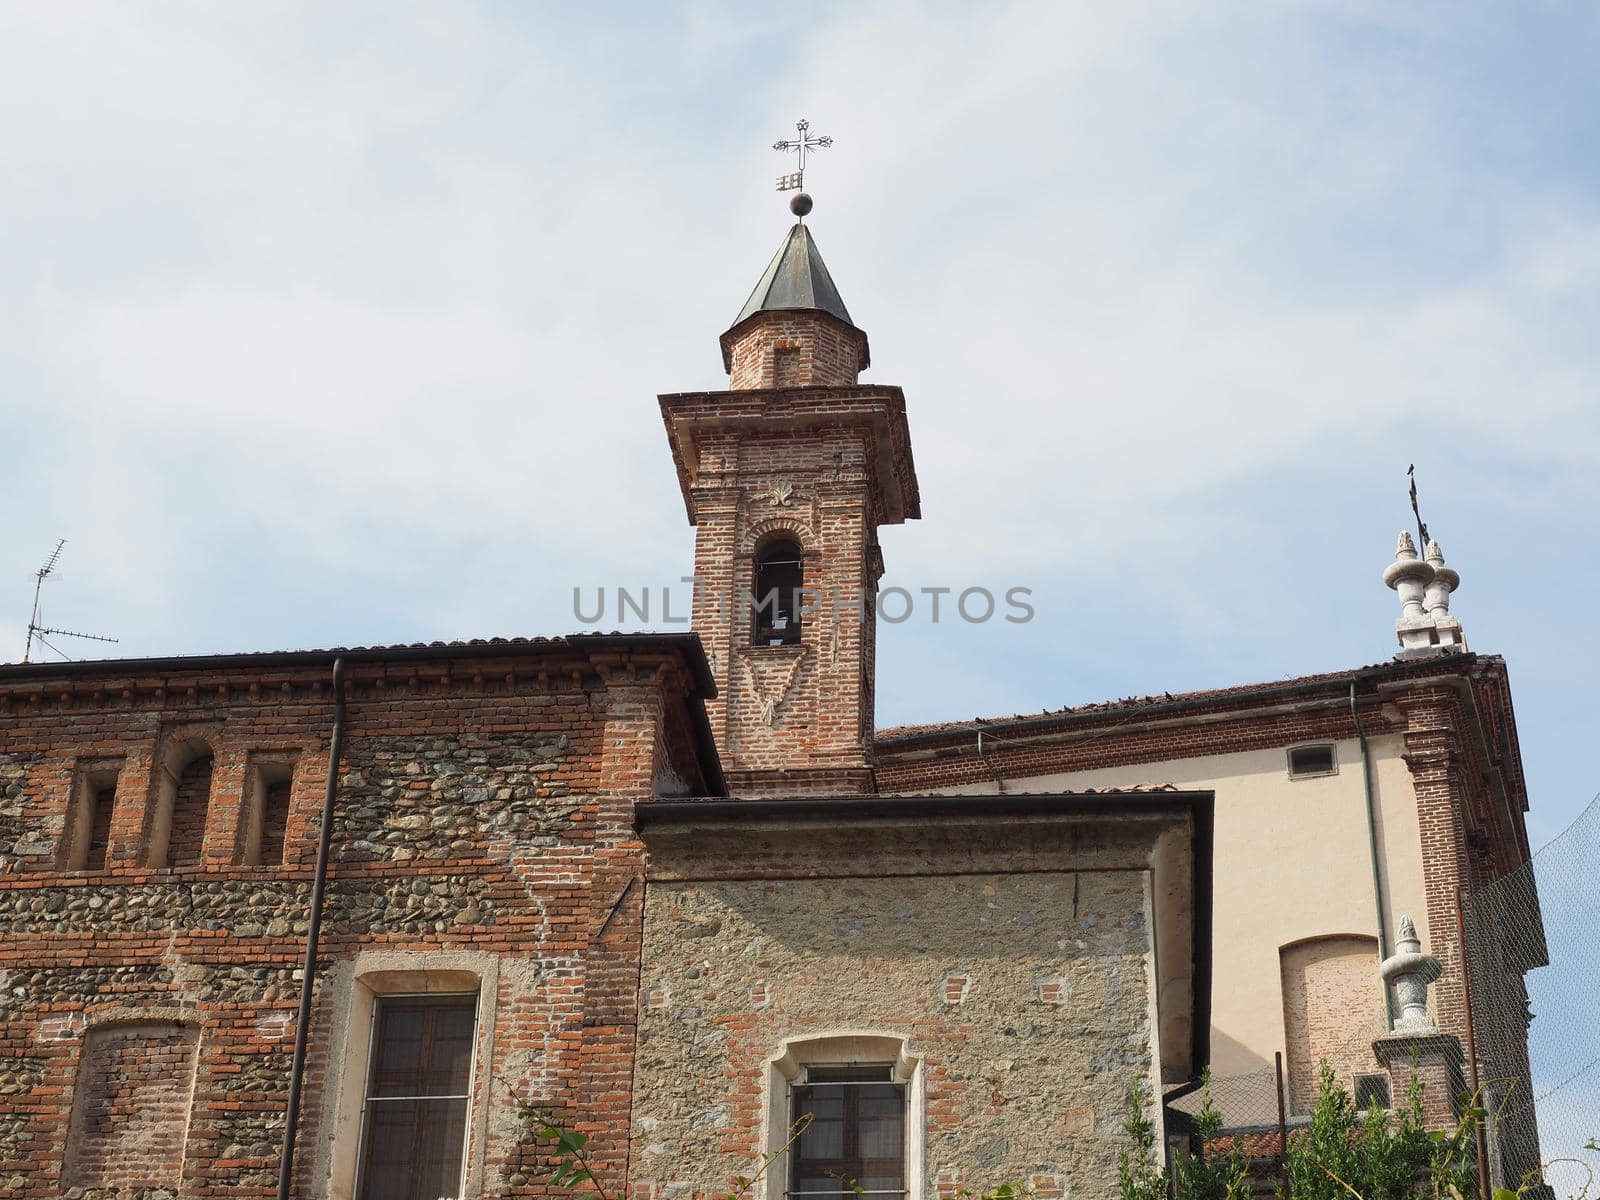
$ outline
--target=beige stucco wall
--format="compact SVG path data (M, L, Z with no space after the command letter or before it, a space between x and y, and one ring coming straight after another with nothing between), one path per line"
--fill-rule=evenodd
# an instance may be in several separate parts
M1053 792L1163 784L1215 792L1212 1036L1212 1071L1220 1077L1271 1069L1274 1053L1286 1047L1279 949L1303 939L1338 934L1378 936L1359 745L1354 739L1336 742L1336 774L1291 780L1284 747L1006 780L1008 793ZM1421 843L1415 801L1398 734L1369 739L1385 907L1391 929L1401 913L1412 915L1426 946L1430 941L1423 887ZM1366 1010L1350 1013L1352 1037L1376 1023L1383 1010L1382 984L1374 972ZM993 793L993 783L941 789L953 793Z

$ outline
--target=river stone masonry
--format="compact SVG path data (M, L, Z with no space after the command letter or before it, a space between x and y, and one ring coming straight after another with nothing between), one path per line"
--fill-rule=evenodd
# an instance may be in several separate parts
M37 852L35 845L40 833L37 819L29 811L27 789L30 767L40 756L36 753L0 753L0 872L13 870L18 862L28 854Z
M571 739L564 732L521 736L441 737L418 744L414 739L379 738L367 740L348 759L341 778L341 861L442 859L481 852L481 838L488 835L533 846L553 846L580 806L559 774L559 765L571 752Z

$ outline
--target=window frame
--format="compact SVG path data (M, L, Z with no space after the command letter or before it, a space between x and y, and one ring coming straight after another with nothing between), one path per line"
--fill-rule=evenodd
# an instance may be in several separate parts
M808 1088L844 1087L843 1098L841 1155L831 1160L804 1160L801 1154L804 1138L796 1142L789 1155L785 1195L789 1198L826 1196L846 1200L851 1196L909 1196L906 1188L909 1093L908 1081L894 1079L894 1062L821 1063L805 1063L799 1079L789 1081L788 1110L794 1120L803 1102L799 1094ZM897 1189L862 1188L858 1191L868 1160L860 1151L861 1115L859 1109L860 1093L851 1089L874 1087L895 1087L900 1102L900 1137L897 1158L901 1187ZM803 1166L824 1161L859 1166L861 1170L848 1186L842 1180L839 1189L824 1192L798 1190L795 1184ZM853 1079L813 1079L815 1071L834 1073L873 1074L882 1077ZM856 1145L856 1154L847 1154L853 1139Z
M463 1101L465 1106L460 1157L454 1196L463 1197L466 1193L474 1128L474 1102L478 1072L476 1047L482 1006L479 990L457 991L389 992L375 993L370 1007L366 1069L363 1074L361 1090L362 1095L355 1172L352 1188L353 1195L361 1198L368 1161L371 1127L368 1120L370 1108L374 1101L391 1100L445 1099ZM460 1095L375 1097L372 1093L380 1043L378 1034L380 1015L387 1002L423 1000L435 1002L450 1000L470 1000L473 1020L472 1039L475 1051L469 1054L467 1090Z
M803 1083L809 1067L889 1067L890 1081L903 1086L904 1103L902 1128L903 1190L907 1198L924 1196L925 1166L925 1074L922 1057L913 1051L908 1036L894 1032L844 1029L791 1038L783 1044L767 1059L767 1084L763 1096L763 1120L768 1155L779 1155L788 1142L795 1117L793 1084ZM782 1171L765 1174L756 1184L755 1200L789 1200L792 1169L787 1163ZM818 1200L798 1196L795 1200Z
M1361 1072L1352 1073L1351 1084L1351 1096L1357 1112L1366 1113L1372 1106L1386 1112L1393 1109L1390 1078L1386 1072L1379 1071ZM1370 1089L1381 1090L1382 1097L1381 1102L1371 1097L1366 1104L1361 1104L1361 1093L1364 1085Z
M146 812L141 863L148 870L195 870L205 865L205 846L212 819L212 803L217 793L219 762L218 744L214 738L197 731L164 738L154 765L154 802ZM211 759L211 774L206 797L196 862L180 868L172 866L171 859L173 825L177 814L177 800L184 772L201 757Z
M251 752L247 763L244 790L245 802L242 806L233 865L256 868L281 869L289 863L288 822L293 813L295 781L300 765L300 754L295 751ZM262 849L267 833L266 821L268 800L271 788L286 783L288 790L279 855L274 861L262 861Z
M1291 780L1300 780L1330 777L1339 774L1339 762L1338 743L1331 741L1320 741L1299 744L1285 748L1287 774ZM1295 756L1298 752L1327 749L1329 758L1329 766L1324 769L1297 771L1295 765Z
M61 870L81 873L98 873L110 869L112 862L110 854L110 832L119 800L122 796L121 777L126 760L118 759L81 760L75 768L69 798L69 809L64 825L60 852L57 859ZM91 866L94 830L101 796L109 790L111 794L107 806L107 840L98 866Z
M491 1075L498 1008L500 956L490 952L466 949L437 951L363 950L352 959L337 963L326 977L335 1005L329 1052L329 1068L324 1091L329 1119L326 1136L317 1138L314 1177L322 1182L316 1193L328 1200L355 1200L373 1014L378 998L412 993L433 994L477 992L471 1094L465 1138L463 1195L478 1195L484 1187Z

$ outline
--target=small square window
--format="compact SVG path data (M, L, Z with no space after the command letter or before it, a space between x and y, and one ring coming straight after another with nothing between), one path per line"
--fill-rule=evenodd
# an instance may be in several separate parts
M1355 1075L1354 1082L1354 1102L1356 1110L1365 1111L1374 1107L1386 1110L1390 1105L1389 1081L1387 1076L1382 1074Z
M1336 764L1335 747L1331 744L1291 747L1288 752L1289 774L1295 778L1334 774L1337 768Z

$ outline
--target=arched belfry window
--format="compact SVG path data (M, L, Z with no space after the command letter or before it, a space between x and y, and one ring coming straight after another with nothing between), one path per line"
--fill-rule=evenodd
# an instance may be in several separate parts
M801 639L800 593L803 586L803 570L800 547L796 541L785 538L768 543L758 554L755 562L753 600L753 644L759 646L798 645Z

